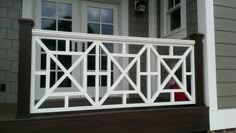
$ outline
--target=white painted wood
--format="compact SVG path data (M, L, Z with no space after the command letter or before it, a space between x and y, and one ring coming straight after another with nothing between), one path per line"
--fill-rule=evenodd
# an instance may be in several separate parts
M235 128L236 126L236 122L235 124L236 118L236 109L223 109L219 110L214 110L210 111L210 130L219 130L224 129Z
M215 36L214 17L214 9L213 0L199 0L197 1L198 13L198 32L202 33L205 35L204 39L204 43L203 47L204 51L203 50L204 58L204 83L204 87L205 101L206 105L210 107L210 110L217 110L218 107L217 102L217 92L216 79L216 75L215 48Z
M34 78L36 75L45 74L48 81L46 82L47 90L35 105L31 104L31 113L56 112L66 111L85 110L120 108L136 107L155 106L181 105L194 104L195 102L195 94L193 89L191 95L187 92L186 81L181 82L176 76L175 73L182 65L186 66L186 59L189 54L193 56L194 45L193 41L181 40L160 39L146 38L141 38L135 37L135 38L116 36L95 35L78 33L68 33L53 31L33 30L33 40L32 45L33 49L37 48L40 49L42 48L47 56L47 60L46 71L39 71L35 69L34 65L32 65L33 70L32 75L32 92L36 91L34 85L39 80ZM50 51L41 40L46 38L65 40L68 43L65 51ZM50 72L49 74L50 64L49 59L53 60L61 70L64 73L61 78L57 80L55 84L51 87L49 85ZM68 45L71 40L76 41L88 41L93 43L84 51L82 52L70 52ZM154 95L152 95L151 80L151 76L161 77L161 63L169 74L162 84L158 78L157 89ZM64 106L57 108L50 108L40 109L39 107L48 99L57 99L64 96ZM80 57L74 61L70 67L67 70L56 57L57 54L64 55L80 55ZM69 104L70 97L86 98L91 104L91 106L81 107L70 107ZM66 90L62 92L57 92L58 87L67 76L75 86L76 91ZM87 56L94 47L96 51L95 58L95 71L87 71ZM108 58L108 71L99 71L100 61L100 48L104 51ZM119 54L110 53L103 43L107 42L110 42L116 45L125 46L125 48L121 49ZM104 102L109 98L113 95L121 95L123 103L115 105L104 105ZM87 83L87 75L95 75L95 90L94 95L89 94ZM79 76L82 78L83 84L79 83L72 73L82 61L83 63L83 67L81 71L83 71L83 75ZM107 84L108 86L107 91L105 91L104 95L100 95L103 88L100 85L100 81L99 79L101 75L107 75L109 79ZM111 78L111 63L113 63L121 73L114 82L113 84L110 84ZM189 99L189 101L178 102L174 101L174 92L184 92ZM154 47L160 45L169 47L169 55L162 57ZM141 98L145 102L143 103L131 104L126 101L132 94L135 94ZM170 93L172 97L169 102L156 102L156 100L161 93ZM141 82L140 75L147 76L147 96L145 96L141 90ZM173 78L181 89L174 89L164 90L164 88L170 79ZM126 47L136 45L135 42L142 46L142 47L137 54L129 54ZM146 59L147 61L146 72L140 72L141 56L145 53L147 54ZM177 55L177 58L173 53L173 47L183 47L188 48L182 56ZM174 68L170 69L164 59L166 58L171 59L180 59L176 64ZM136 64L138 65L135 67L137 74L136 79L139 83L135 82L130 78L129 71ZM115 59L117 57L133 57L133 59L129 61L126 67L123 67L124 64ZM124 79L134 90L129 89L129 85L125 89L115 90ZM194 61L191 57L192 62L191 65L191 71L187 73L186 69L182 68L183 70L182 75L186 77L187 74L192 74L194 77ZM151 66L153 62L151 62L151 57L155 57L158 59L156 63L158 72L152 72ZM33 59L38 58L33 50L32 55ZM31 99L33 104L35 99L33 96ZM191 84L195 84L194 79Z
M33 15L34 11L34 2L37 0L22 0L22 18L34 19L34 13Z
M33 29L32 32L32 34L37 36L40 37L51 39L53 38L58 39L70 39L74 40L87 41L91 40L96 41L105 40L102 42L109 42L120 43L125 42L128 44L132 44L143 45L148 43L149 44L161 46L170 45L180 46L184 47L195 44L195 42L191 40L185 40L173 39L153 38L135 37L122 36L112 35L101 35L82 33L69 32L53 31L41 30L37 29Z

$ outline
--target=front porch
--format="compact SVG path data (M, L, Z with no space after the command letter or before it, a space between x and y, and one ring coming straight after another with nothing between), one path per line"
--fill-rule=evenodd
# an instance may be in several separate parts
M0 121L0 128L5 132L46 132L74 132L78 131L87 132L119 132L140 133L147 132L151 133L162 132L168 133L179 132L200 132L209 130L209 121L208 108L204 106L203 94L202 39L203 36L199 34L192 35L190 38L196 41L133 37L98 35L38 30L32 30L33 21L24 19L20 21L21 26L20 31L20 49L19 82L17 113L17 119L10 117ZM50 40L63 41L63 49L53 49L46 40ZM63 73L53 80L53 73ZM184 95L185 99L177 100L178 94ZM175 82L176 88L172 88L170 84L171 80ZM29 125L27 129L22 129L25 125ZM107 59L104 63L102 56ZM62 57L70 57L66 58L59 59ZM57 48L59 43L56 42Z

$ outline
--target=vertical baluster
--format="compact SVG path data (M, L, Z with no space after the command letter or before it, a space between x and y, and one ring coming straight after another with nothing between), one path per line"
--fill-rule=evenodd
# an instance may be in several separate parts
M96 55L95 53L96 56L95 63L96 61L95 65L96 63L95 70L96 74L95 78L96 76L95 83L95 103L98 104L99 100L99 84L100 86L99 79L99 75L100 77L99 72L99 68L100 64L99 57L100 59L99 50L99 44L96 44Z
M151 54L150 47L148 44L147 53L147 97L149 103L151 99Z

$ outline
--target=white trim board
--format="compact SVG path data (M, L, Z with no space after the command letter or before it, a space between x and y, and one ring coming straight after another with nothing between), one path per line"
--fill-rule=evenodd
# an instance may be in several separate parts
M204 60L204 82L205 86L204 87L205 93L204 91L205 97L205 104L210 107L210 110L216 110L218 109L217 100L217 94L216 75L216 69L215 42L215 37L214 18L214 5L213 0L199 0L197 1L198 15L198 32L204 34L203 54Z
M236 126L236 109L222 109L220 110L211 110L210 113L210 130L219 130L224 129L235 128Z

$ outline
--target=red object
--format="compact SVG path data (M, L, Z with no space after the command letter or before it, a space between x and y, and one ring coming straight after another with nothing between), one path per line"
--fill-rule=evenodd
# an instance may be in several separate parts
M175 94L175 101L188 101L188 99L184 92L175 92L174 96ZM178 85L174 85L170 87L172 88L170 89L180 89Z

